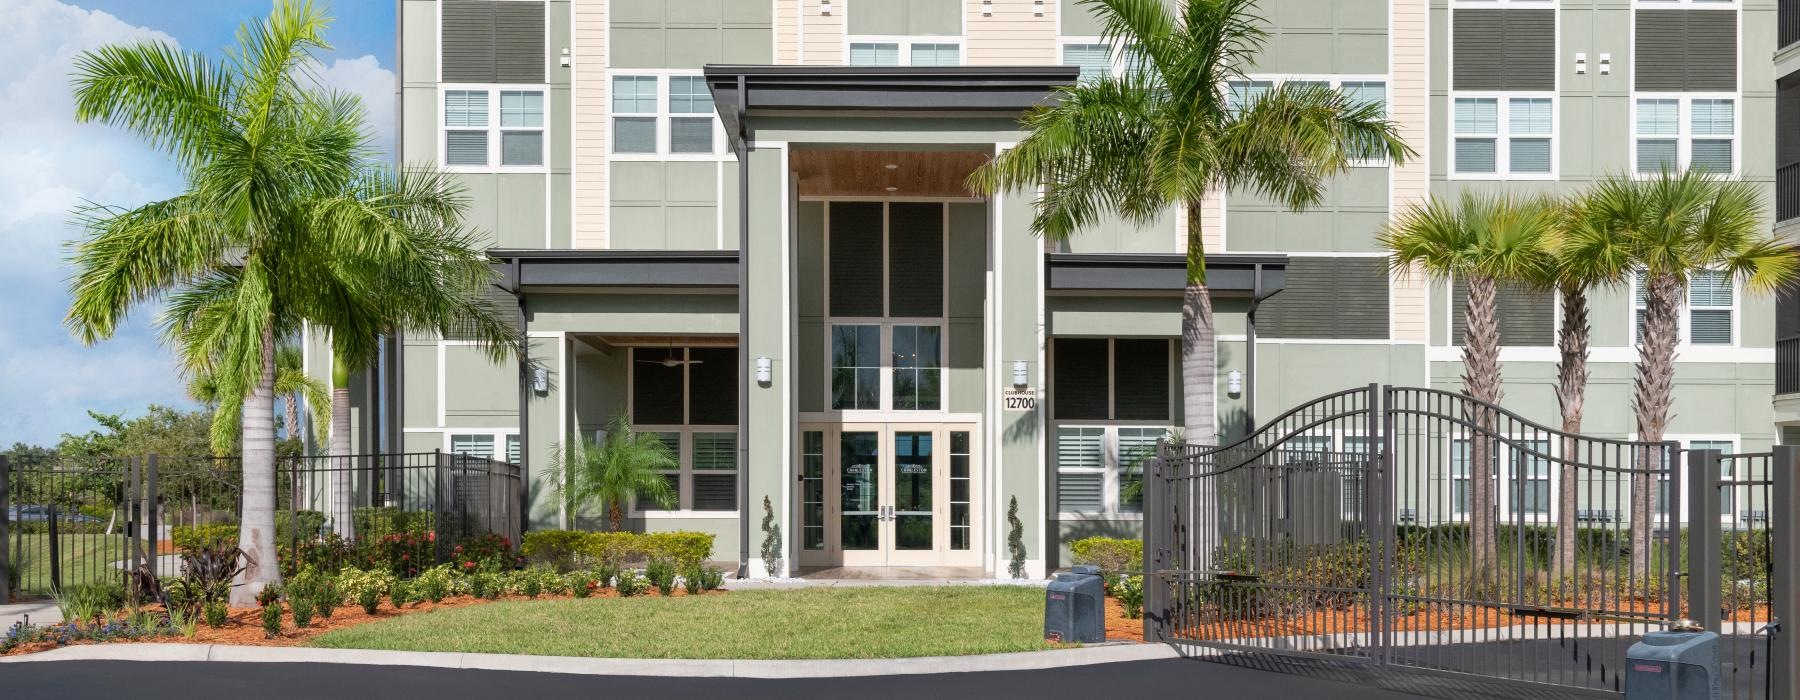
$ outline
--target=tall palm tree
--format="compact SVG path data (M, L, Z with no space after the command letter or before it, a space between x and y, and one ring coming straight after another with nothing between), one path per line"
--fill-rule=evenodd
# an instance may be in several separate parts
M570 510L571 516L583 505L594 504L606 509L611 531L619 531L623 523L623 504L641 496L650 499L665 508L677 507L678 495L660 471L678 469L675 453L655 434L633 432L627 418L619 416L609 422L605 438L598 444L583 438L569 449L557 448L546 477L556 498Z
M1466 283L1465 336L1463 344L1464 392L1474 400L1465 403L1470 430L1470 536L1471 562L1469 584L1474 591L1483 591L1495 572L1496 498L1494 476L1497 454L1497 407L1503 397L1499 359L1501 339L1496 300L1500 286L1544 279L1551 264L1543 240L1555 223L1556 209L1545 202L1465 192L1454 206L1436 198L1422 206L1414 204L1394 219L1378 236L1380 244L1391 252L1391 267L1398 273L1418 268L1437 280L1461 279Z
M1184 436L1195 445L1216 443L1216 347L1202 232L1202 200L1211 192L1230 189L1255 191L1297 209L1319 203L1331 176L1345 170L1353 159L1385 157L1399 163L1412 155L1378 104L1357 104L1339 92L1309 84L1284 85L1246 103L1231 98L1228 83L1244 77L1243 68L1268 37L1255 0L1185 0L1172 9L1162 0L1082 0L1101 20L1105 41L1125 48L1133 66L1121 76L1089 80L1057 90L1055 103L1029 112L1022 121L1028 136L970 176L970 188L985 193L1043 190L1030 228L1035 234L1060 242L1114 214L1136 224L1150 223L1176 204L1185 207L1187 269L1181 329Z
M1561 453L1566 461L1560 464L1556 511L1557 527L1553 572L1557 577L1567 577L1575 571L1577 539L1578 474L1573 460L1578 451L1577 440L1584 419L1585 391L1590 374L1587 365L1592 329L1589 315L1588 290L1598 287L1623 285L1632 263L1625 242L1591 216L1585 202L1579 197L1563 206L1558 225L1546 239L1546 248L1553 261L1547 277L1539 283L1555 290L1562 311L1557 336L1558 355L1556 394L1561 417L1561 430L1565 433Z
M383 263L413 240L395 231L441 219L442 213L399 196L385 200L385 207L367 205L369 189L392 180L369 176L370 139L360 102L353 96L322 88L310 77L330 19L309 1L281 0L266 18L244 23L224 61L155 41L106 46L78 57L74 78L77 119L123 126L170 155L185 176L186 192L134 208L87 206L76 213L87 234L72 250L75 275L67 324L86 343L107 339L131 310L149 300L166 299L161 331L189 374L212 375L221 397L241 397L243 485L240 542L248 560L232 591L233 604L249 605L264 586L280 580L274 540L276 339L294 335L305 321L319 322L344 302L334 294L345 283L365 292L389 284ZM370 216L408 222L386 227L364 225Z
M1633 404L1639 441L1662 442L1670 420L1675 356L1681 340L1679 319L1692 278L1703 271L1714 271L1751 293L1771 293L1800 274L1800 261L1791 247L1770 233L1758 184L1688 171L1640 179L1622 176L1604 178L1593 187L1583 203L1594 226L1621 240L1633 267L1642 274L1644 305L1637 342L1639 355L1634 382ZM1656 483L1652 477L1668 456L1659 450L1643 450L1634 479L1631 505L1632 571L1648 575L1651 562L1650 551Z
M329 275L316 281L318 293L331 301L317 309L311 320L329 329L332 354L332 401L340 406L350 405L350 375L374 366L382 337L397 338L418 332L474 340L496 363L522 351L524 339L517 325L508 322L516 312L492 303L488 292L494 277L480 237L461 223L467 202L462 188L449 176L425 169L368 169L354 184L334 197L321 199L312 210L311 226L343 231L348 239L385 241L327 271ZM331 512L334 531L346 538L354 537L351 425L348 410L332 414L329 436Z
M333 402L330 390L324 383L306 373L303 364L303 353L297 345L283 343L277 347L274 393L284 402L284 426L289 438L299 438L299 413L303 403L316 418L327 418L314 424L317 440L326 441ZM241 397L224 397L219 392L219 382L209 373L199 373L190 378L188 389L190 396L214 411L211 432L212 449L216 455L228 455L237 449L239 441Z

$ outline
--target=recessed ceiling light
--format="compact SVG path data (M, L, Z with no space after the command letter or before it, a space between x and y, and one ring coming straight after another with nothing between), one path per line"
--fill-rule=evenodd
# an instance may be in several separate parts
M887 170L892 171L897 170L899 164L887 164L884 166Z
M893 193L892 192L897 192L897 187L891 186L889 186L885 188L887 192Z

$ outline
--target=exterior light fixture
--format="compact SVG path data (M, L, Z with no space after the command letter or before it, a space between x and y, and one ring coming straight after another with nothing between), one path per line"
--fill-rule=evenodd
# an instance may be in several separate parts
M1012 377L1013 385L1017 387L1026 387L1029 383L1029 363L1025 360L1014 360L1012 366Z
M987 17L992 16L993 10L993 5L992 0L982 0L981 9L982 16Z
M772 382L772 360L767 357L757 357L755 361L755 378L758 384L766 386Z
M1042 17L1045 16L1045 4L1044 0L1035 0L1033 8L1033 14L1038 17Z
M1600 75L1610 75L1612 64L1612 58L1610 53L1601 53L1599 56Z
M539 367L532 370L531 384L533 391L539 394L547 393L548 389L548 369Z
M561 49L560 58L560 66L565 68L572 66L572 54L570 49L566 47Z
M1575 70L1578 75L1587 74L1587 54L1584 52L1578 52L1575 57Z
M832 15L832 0L821 0L820 7L820 15Z
M1227 377L1227 391L1230 396L1235 398L1241 396L1243 389L1243 373L1239 370L1229 370Z

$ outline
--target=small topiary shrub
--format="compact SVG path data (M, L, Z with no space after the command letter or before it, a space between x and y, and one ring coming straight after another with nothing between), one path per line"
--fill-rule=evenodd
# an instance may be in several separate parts
M765 496L762 503L765 513L760 526L765 536L761 545L761 553L767 573L772 577L782 570L782 554L783 550L780 526L773 511L770 498Z
M266 638L272 639L280 636L282 625L282 610L278 600L264 605L261 614L261 622Z
M360 590L355 597L358 604L367 615L375 615L381 600L381 591L377 589L370 588Z
M525 576L520 585L520 592L528 598L535 599L542 591L542 585L541 580L534 576Z
M1023 525L1018 515L1018 502L1016 496L1010 498L1007 518L1009 529L1007 544L1010 556L1009 571L1012 577L1016 579L1024 578L1026 550L1023 541Z

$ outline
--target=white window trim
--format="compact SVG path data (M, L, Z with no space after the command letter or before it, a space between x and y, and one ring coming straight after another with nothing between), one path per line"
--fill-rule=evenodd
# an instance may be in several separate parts
M1663 140L1672 139L1676 140L1677 171L1685 171L1690 167L1692 159L1691 147L1695 137L1692 127L1692 105L1694 100L1731 100L1733 104L1733 133L1728 137L1732 143L1732 171L1714 174L1723 177L1735 177L1742 172L1743 124L1744 99L1739 92L1644 92L1632 91L1629 100L1630 135L1628 153L1632 177L1640 179L1656 177L1656 173L1639 172L1637 141L1641 138ZM1639 100L1674 100L1678 102L1677 135L1641 135L1637 132ZM1701 135L1699 140L1717 140L1725 137L1717 135Z
M704 74L698 69L614 69L608 68L604 77L606 88L604 129L607 162L647 161L662 162L674 161L707 162L735 161L736 157L727 144L727 138L715 108L711 113L672 113L671 108L671 77L700 77ZM657 87L657 111L653 113L621 113L613 110L613 82L616 77L655 77ZM713 131L713 151L709 153L675 153L670 150L671 123L673 118L695 118L710 117ZM655 153L620 153L616 151L615 120L621 117L629 118L636 117L655 119Z
M1451 7L1476 9L1483 8L1552 8L1557 6L1557 0L1452 0Z
M1742 436L1738 434L1678 433L1664 434L1663 441L1678 443L1683 451L1689 450L1694 442L1729 442L1733 447L1727 450L1723 454L1735 454L1742 451ZM1681 503L1676 506L1676 512L1671 514L1677 520L1685 524L1688 511L1688 500L1692 495L1687 487L1687 461L1684 454L1675 465L1673 478L1680 479L1682 484ZM1733 513L1721 512L1721 521L1726 524L1732 523ZM1636 440L1638 435L1634 430L1627 439ZM1742 479L1744 475L1734 475L1733 480ZM1653 513L1653 518L1664 513ZM1734 490L1734 505L1737 496Z
M1331 89L1341 91L1345 82L1380 82L1385 87L1382 98L1383 110L1391 120L1392 114L1393 79L1387 74L1275 74L1259 73L1246 75L1242 80L1252 82L1272 82L1277 86L1290 81L1327 83ZM1392 161L1385 157L1373 159L1354 159L1349 162L1349 167L1389 167ZM1223 88L1229 92L1232 81L1228 81Z
M855 44L895 44L897 56L895 67L911 66L912 47L916 44L937 45L955 45L957 49L957 66L967 66L967 45L964 37L955 35L846 35L843 44L843 53L845 64L850 66L851 47Z
M1691 336L1691 291L1684 286L1681 301L1677 309L1678 333L1677 352L1681 353L1690 349L1701 350L1733 349L1742 347L1742 319L1743 291L1741 281L1733 275L1732 280L1731 330L1732 342L1728 344L1707 343L1703 344L1693 344ZM1639 346L1638 312L1642 307L1637 304L1638 290L1637 274L1634 270L1628 277L1627 286L1628 298L1631 302L1628 321L1628 339L1634 349ZM1707 306L1702 309L1722 310L1726 307Z
M1560 462L1562 441L1555 433L1545 432L1545 437L1538 441L1547 443L1546 453L1552 458L1547 465L1547 476L1540 478L1532 477L1530 481L1541 481L1548 484L1548 501L1544 512L1516 512L1512 507L1508 489L1513 482L1513 472L1518 448L1510 443L1524 440L1505 437L1493 437L1500 453L1491 476L1496 483L1495 495L1496 523L1513 523L1522 520L1532 525L1557 522L1557 499L1561 478ZM1459 443L1472 443L1468 431L1457 431L1449 436L1445 444L1449 455L1445 463L1444 485L1445 511L1443 522L1450 523L1469 522L1471 512L1456 510L1456 486L1459 481L1472 481L1472 476L1458 476L1455 470L1455 445Z
M1057 520L1140 520L1143 516L1141 508L1134 510L1123 510L1121 479L1124 463L1120 448L1119 429L1145 429L1162 430L1166 437L1176 429L1166 421L1088 421L1072 420L1052 423L1049 432L1049 439L1052 445L1060 443L1057 436L1063 429L1093 429L1102 431L1101 439L1102 467L1063 468L1060 463L1053 465L1059 479L1063 473L1102 474L1102 510L1094 512L1060 511L1060 495L1051 495L1056 500L1052 505L1058 508Z
M823 320L822 346L827 354L827 360L819 371L824 373L821 404L824 414L850 420L903 421L949 415L947 389L951 328L948 312L950 297L950 240L949 203L956 200L889 198L857 198L844 200L824 199L824 225L821 257L824 274L821 291L826 314ZM891 271L889 216L889 203L905 201L942 203L942 281L940 317L852 317L830 315L831 225L831 201L877 201L883 203L882 226L882 294L883 314L888 313L891 302L888 286ZM878 409L835 409L831 407L833 396L831 351L833 328L841 325L875 325L880 327L880 392ZM893 408L892 330L896 326L934 325L939 327L940 359L939 410L898 410Z
M438 86L436 110L437 161L442 172L460 173L548 173L552 155L552 122L554 111L550 87L546 84L443 83ZM500 93L513 91L537 92L542 94L544 108L543 125L536 127L501 127L500 122ZM447 114L444 107L448 93L453 91L484 92L488 94L488 118L486 127L452 127L445 124ZM543 151L542 164L533 166L500 165L502 156L501 134L508 131L519 132L539 131L543 134ZM488 133L488 164L483 166L448 164L447 133L451 131L473 131L484 130Z
M1446 155L1449 161L1447 177L1451 180L1466 180L1551 181L1559 179L1561 135L1561 99L1555 91L1452 91L1448 97L1448 138ZM1551 130L1549 134L1519 134L1516 139L1550 139L1550 169L1548 173L1510 173L1510 145L1515 136L1511 131L1510 100L1515 99L1549 99L1551 106ZM1461 133L1456 130L1455 105L1457 99L1492 99L1496 101L1497 115L1496 132L1492 134ZM1456 160L1456 141L1465 138L1492 138L1495 142L1495 171L1491 173L1458 172Z
M631 426L634 433L678 433L678 464L676 470L657 470L662 474L678 474L679 503L676 509L639 509L635 498L628 503L626 511L630 517L680 518L736 518L738 510L693 510L693 477L696 472L693 466L693 437L695 433L722 433L739 434L737 425L651 424L639 425L633 422ZM626 392L626 416L635 417L634 385L637 347L631 347L627 351ZM691 364L683 364L682 395L683 421L691 419L691 394L688 389L691 376ZM706 474L732 474L741 481L744 471L741 463L731 470L697 470ZM597 445L605 440L604 430L597 430L592 438ZM682 350L683 359L691 359L688 352L692 346L675 346Z
M1117 77L1123 75L1124 69L1124 52L1121 48L1121 42L1115 40L1109 41L1105 37L1089 35L1090 36L1067 36L1059 37L1056 56L1057 61L1063 61L1068 46L1075 45L1107 45L1109 49L1109 65L1110 75ZM1059 65L1073 65L1063 63Z
M1740 0L1633 0L1633 9L1666 9L1670 8L1687 9L1709 9L1734 10L1740 7ZM1471 0L1458 0L1463 3Z
M489 458L502 462L506 462L506 445L508 437L515 438L519 436L519 430L511 428L447 428L443 430L442 445L443 452L453 454L454 437L463 436L481 436L490 437L493 442L493 451ZM521 442L521 456L525 447Z

